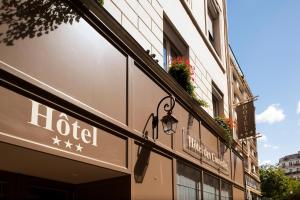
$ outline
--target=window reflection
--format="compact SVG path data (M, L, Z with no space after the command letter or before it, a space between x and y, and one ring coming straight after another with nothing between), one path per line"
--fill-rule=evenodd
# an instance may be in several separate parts
M201 179L200 172L192 168L178 162L177 167L177 194L178 200L200 200L201 198L201 185L200 181Z
M204 172L203 183L203 199L206 200L219 200L219 180L216 178L212 176L205 173Z

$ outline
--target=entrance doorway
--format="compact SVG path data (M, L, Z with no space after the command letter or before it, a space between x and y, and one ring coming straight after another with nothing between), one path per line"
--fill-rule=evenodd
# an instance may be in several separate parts
M0 171L0 199L3 200L13 199L34 200L49 200L53 199L62 200L72 200L74 195L75 188L70 184L44 179L13 173L8 172Z
M40 152L9 144L0 142L0 200L76 200L121 199L131 199L130 175L120 172L68 159Z
M0 200L77 200L110 199L130 199L130 176L126 176L122 177L99 181L83 184L74 184L66 183L45 179L18 174L4 171L0 171Z

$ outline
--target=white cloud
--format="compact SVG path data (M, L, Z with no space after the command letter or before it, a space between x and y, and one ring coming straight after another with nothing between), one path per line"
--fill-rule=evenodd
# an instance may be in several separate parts
M276 122L280 122L284 120L285 119L285 115L283 110L279 107L279 104L273 104L269 106L268 107L265 111L264 111L256 116L256 122L259 123L267 123L272 124Z
M279 149L279 146L275 145L268 144L264 144L263 147L265 148L278 149Z
M265 160L260 163L258 164L262 165L271 164L271 160Z
M300 102L299 100L297 107L297 114L300 114Z
M263 142L267 142L268 140L267 136L266 135L262 135L262 137L260 137L259 136L258 141Z
M300 112L300 101L298 101L297 108L297 113L299 116ZM300 127L300 119L298 119L298 124Z

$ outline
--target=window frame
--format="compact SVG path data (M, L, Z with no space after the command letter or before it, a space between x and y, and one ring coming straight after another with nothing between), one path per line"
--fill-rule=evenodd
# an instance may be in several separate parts
M169 65L170 67L171 62L174 57L182 56L181 52L180 52L170 39L168 37L165 33L164 35L163 42L163 66L166 71L168 71ZM175 52L175 56L171 54L174 54L171 52Z
M214 18L212 16L210 9L208 9L208 13L207 24L208 36L209 40L214 47Z
M174 57L180 56L189 57L189 47L188 45L180 34L172 23L170 19L167 17L165 13L164 12L163 19L163 67L167 72L173 58ZM176 56L173 56L172 57L172 52L175 52Z
M231 184L227 181L221 179L220 192L220 200L231 200L233 199L233 195L232 184ZM228 190L229 194L227 198L227 196L224 196L222 195L223 187L221 186L226 185L228 186Z
M195 194L195 196L196 200L202 200L203 186L203 184L202 171L188 165L183 162L178 161L176 165L177 165L176 174L177 175L176 178L177 179L176 184L177 199L179 200L180 198L180 193L179 187L182 187L188 190L189 191L192 189ZM179 183L180 180L182 180L178 177L182 176L186 178L191 178L183 175L188 171L180 171L180 168L189 169L193 171L193 172L197 174L197 177L192 181L195 181L195 186L194 188L186 185L183 184L185 183ZM190 199L190 196L187 197L183 199ZM189 172L191 172L190 170Z
M203 172L202 182L202 186L203 200L213 200L217 199L219 200L220 198L220 188L221 190L220 185L221 187L220 182L220 178L216 177L213 175L209 173L205 172ZM205 191L205 177L208 177L215 182L208 186L214 187L215 192L214 193L208 192L210 191ZM205 194L213 194L214 196L213 198L209 197L208 199L205 198ZM217 186L213 184L215 184L216 182ZM207 185L210 183L206 184Z
M220 23L221 9L219 5L216 0L207 0L206 7L206 30L207 38L212 46L219 57L220 59L221 57L221 28ZM210 33L208 25L210 23L211 23L212 27L212 32L214 33Z
M224 115L224 96L220 89L218 88L214 82L212 82L212 100L213 112L213 116L214 118L220 116Z

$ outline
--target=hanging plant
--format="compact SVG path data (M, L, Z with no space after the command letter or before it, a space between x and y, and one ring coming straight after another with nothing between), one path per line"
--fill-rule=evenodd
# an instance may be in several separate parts
M190 64L188 59L181 57L177 57L172 60L168 73L183 87L183 88L200 106L204 107L208 107L208 103L203 100L198 98L197 97L195 93L195 88L192 83L192 76L194 75L194 71L192 66Z
M96 0L96 1L98 4L98 6L99 4L102 8L104 4L104 0Z
M230 118L229 118L218 116L219 117L215 117L215 120L224 131L224 133L225 139L228 144L229 147L231 147L233 142L233 133L232 131L235 126L236 126L236 122L234 121Z
M208 106L208 104L205 100L197 98L196 96L192 96L195 101L201 106L207 108Z

